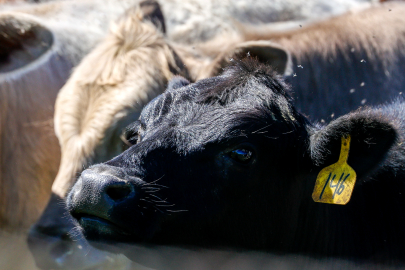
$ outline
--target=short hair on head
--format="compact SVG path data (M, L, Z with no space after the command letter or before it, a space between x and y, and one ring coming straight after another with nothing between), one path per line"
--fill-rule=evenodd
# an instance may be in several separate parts
M256 82L269 88L269 94L273 93L277 95L281 95L289 101L293 101L289 94L290 90L290 86L285 83L281 75L274 70L271 66L261 63L255 58L249 56L240 60L236 59L232 59L230 65L224 69L224 72L214 80L210 79L202 80L196 83L199 89L201 84L203 90L202 90L197 98L197 102L204 103L218 103L221 105L225 105L234 101L251 90L247 87L250 82Z

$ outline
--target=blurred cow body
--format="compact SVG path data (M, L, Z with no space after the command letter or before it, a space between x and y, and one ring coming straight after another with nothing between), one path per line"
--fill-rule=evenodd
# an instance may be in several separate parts
M292 85L296 107L314 120L329 120L348 112L362 105L376 105L401 95L405 84L405 79L401 74L405 64L405 41L404 28L405 20L402 15L405 11L405 5L400 2L377 6L366 10L350 13L325 21L287 32L276 32L268 29L248 28L243 29L243 40L236 38L231 46L211 64L212 70L207 69L208 73L201 78L215 75L232 58L244 55L249 52L252 56L258 56L262 62L272 64L273 60L266 49L276 46L290 53L292 60L292 67L288 81ZM273 42L273 45L259 42L255 43L254 40L267 40ZM247 40L251 41L246 43L239 43Z
M319 0L304 1L306 0L264 1L255 1L254 4L248 0L217 1L213 0L205 0L207 1L195 0L182 1L176 0L161 1L162 10L165 15L168 30L167 35L170 40L184 44L193 44L210 40L217 36L221 36L225 34L234 32L237 28L234 22L249 23L247 24L259 25L263 23L277 23L272 25L272 28L276 28L301 24L310 21L322 20L332 16L343 14L349 10L369 7L371 3L379 1L357 0L333 0L329 1Z
M0 151L2 164L1 177L0 228L7 230L27 229L38 217L49 197L49 190L59 162L60 152L56 138L53 131L53 108L57 93L67 79L72 68L90 47L77 48L76 41L72 40L68 33L62 29L55 34L51 28L33 16L15 12L1 13L1 23L2 41L0 85L1 95L1 127L2 133L0 141L2 146Z

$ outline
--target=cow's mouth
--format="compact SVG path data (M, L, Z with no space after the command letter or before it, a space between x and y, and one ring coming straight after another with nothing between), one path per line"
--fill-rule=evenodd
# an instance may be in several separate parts
M128 249L133 249L133 243L141 242L139 238L129 232L114 222L108 219L91 214L83 213L72 213L72 216L76 219L83 231L84 236L88 240L90 244L99 249L104 250L115 253L126 253Z
M123 239L127 239L130 234L124 229L112 221L101 217L89 214L83 213L75 213L71 215L77 220L79 224L83 229L85 235L88 240L94 241L109 242L122 241Z

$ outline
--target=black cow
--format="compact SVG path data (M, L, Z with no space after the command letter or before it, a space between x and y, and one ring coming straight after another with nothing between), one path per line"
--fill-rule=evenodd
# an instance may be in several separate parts
M192 85L182 78L173 79L165 93L157 97L144 108L139 119L128 128L127 139L133 146L117 157L103 164L95 165L84 171L68 196L67 204L70 212L80 225L87 239L108 243L126 242L147 245L195 246L207 248L219 248L224 247L306 254L318 257L334 256L351 259L384 262L403 261L405 249L405 182L403 133L405 126L405 103L398 101L390 105L377 108L367 108L342 116L324 127L311 123L293 107L288 85L267 66L258 63L250 58L233 63L221 76L202 80ZM338 161L343 139L350 137L348 163L358 175L351 199L346 205L323 204L314 201L311 196L320 170ZM323 186L323 192L339 193L348 187L339 176Z

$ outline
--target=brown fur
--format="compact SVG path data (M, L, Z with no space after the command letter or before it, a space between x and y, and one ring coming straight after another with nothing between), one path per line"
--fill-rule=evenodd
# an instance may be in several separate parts
M324 57L330 56L330 52L335 52L338 50L344 50L349 47L357 50L361 49L365 50L370 59L375 59L375 55L380 55L387 52L390 53L390 58L383 59L385 65L389 65L393 59L395 47L393 44L405 42L405 35L398 35L399 29L403 29L405 22L405 17L397 14L404 14L405 10L404 4L392 2L382 5L378 5L367 10L353 11L341 16L300 29L295 30L288 33L270 33L264 29L260 31L256 31L252 28L244 29L244 39L249 40L271 40L281 45L286 49L296 55L299 60L302 55L315 51L321 53ZM317 44L316 48L311 47L314 43Z
M52 119L53 111L53 104L59 89L62 85L67 75L59 72L65 68L64 60L58 59L49 51L39 59L37 67L26 71L23 77L20 69L0 74L0 172L0 229L13 231L27 228L36 220L43 209L48 199L52 181L56 174L60 156L57 140L54 135ZM7 44L12 46L16 42L11 42ZM0 18L7 20L8 16Z
M279 45L296 57L298 62L304 58L316 53L326 57L335 57L338 51L345 51L349 54L351 48L365 51L369 59L376 59L375 55L387 55L388 57L382 59L384 66L390 66L395 60L395 56L396 44L401 44L405 43L405 35L397 35L400 31L405 23L405 17L397 14L404 14L405 8L403 3L390 2L382 5L377 5L365 10L352 11L344 15L289 31L275 31L272 25L253 26L238 24L241 35L235 35L222 37L217 40L218 45L209 44L214 48L220 48L217 52L219 55L206 69L207 76L212 76L224 66L223 59L232 57L232 51L240 42L256 40L267 40Z

